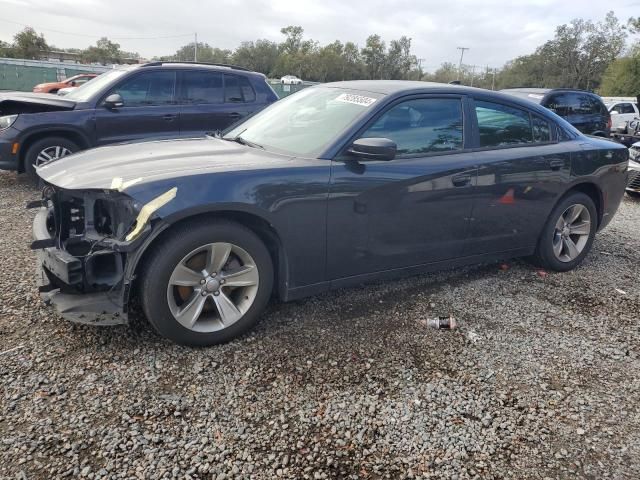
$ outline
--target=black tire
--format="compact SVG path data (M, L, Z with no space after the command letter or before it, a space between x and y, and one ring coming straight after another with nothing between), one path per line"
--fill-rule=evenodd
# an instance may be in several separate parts
M640 192L631 191L627 190L626 193L631 197L638 199L640 199Z
M227 342L237 337L251 328L257 323L272 294L273 286L273 264L268 250L258 236L249 229L234 222L219 220L220 221L190 222L182 225L165 237L144 262L140 286L140 302L146 317L159 334L179 344L191 346L208 346ZM196 332L181 325L172 314L167 297L167 290L172 272L176 266L186 255L202 246L217 242L231 243L246 251L253 259L258 270L259 282L254 301L241 318L226 328L213 332Z
M78 152L80 149L78 145L71 141L63 137L46 137L37 141L30 146L27 151L25 157L25 164L24 166L25 172L35 181L39 180L37 176L35 166L37 162L38 155L45 149L58 146L63 147L70 151L72 153Z
M596 207L592 199L587 195L581 192L571 192L560 200L551 213L544 227L539 239L535 254L532 259L535 264L547 269L562 272L571 270L578 266L591 249L597 229L598 216ZM557 258L553 250L553 241L556 230L555 226L561 215L572 205L582 205L588 210L591 221L588 239L579 255L571 261L562 261Z

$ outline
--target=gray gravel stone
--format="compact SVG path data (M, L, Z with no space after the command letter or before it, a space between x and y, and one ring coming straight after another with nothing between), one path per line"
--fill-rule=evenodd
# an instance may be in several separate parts
M626 198L612 224L601 232L583 266L570 273L541 275L524 261L511 261L507 270L491 265L460 269L330 293L288 304L272 304L257 329L235 342L210 349L186 349L159 338L138 314L127 327L95 328L75 325L63 320L40 302L33 276L35 260L29 249L32 214L24 209L25 202L39 196L26 180L11 173L0 172L0 265L0 332L3 351L22 346L0 357L0 478L260 478L399 478L462 479L509 478L640 478L640 325L640 202ZM455 331L433 331L424 326L425 319L453 313L461 325Z

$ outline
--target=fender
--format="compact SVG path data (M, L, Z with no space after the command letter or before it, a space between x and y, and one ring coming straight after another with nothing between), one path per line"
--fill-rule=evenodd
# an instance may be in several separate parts
M250 205L238 203L199 205L171 213L159 220L150 233L134 251L130 253L127 259L123 276L123 304L126 308L129 302L132 284L135 279L138 266L149 248L159 236L179 222L195 216L208 214L233 216L235 214L247 214L260 220L270 227L278 245L278 265L274 266L278 269L278 293L281 298L286 298L289 284L289 272L288 259L282 237L273 223L270 219L271 215L267 212Z

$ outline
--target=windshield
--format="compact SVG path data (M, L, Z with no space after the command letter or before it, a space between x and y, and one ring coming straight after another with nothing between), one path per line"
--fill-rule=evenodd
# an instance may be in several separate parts
M283 153L309 157L316 157L355 120L369 110L382 95L374 93L327 87L312 87L300 91L281 100L227 132L222 138L244 142L248 144Z
M84 102L90 100L95 95L101 92L105 86L110 84L124 75L129 70L123 69L114 69L114 70L104 73L88 81L84 84L76 88L65 96L65 98L80 102Z

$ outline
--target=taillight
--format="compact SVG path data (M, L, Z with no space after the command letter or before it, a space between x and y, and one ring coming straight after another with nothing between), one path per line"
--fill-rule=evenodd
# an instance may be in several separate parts
M612 120L610 116L608 119L607 125L607 129L609 129L610 130L612 126Z

